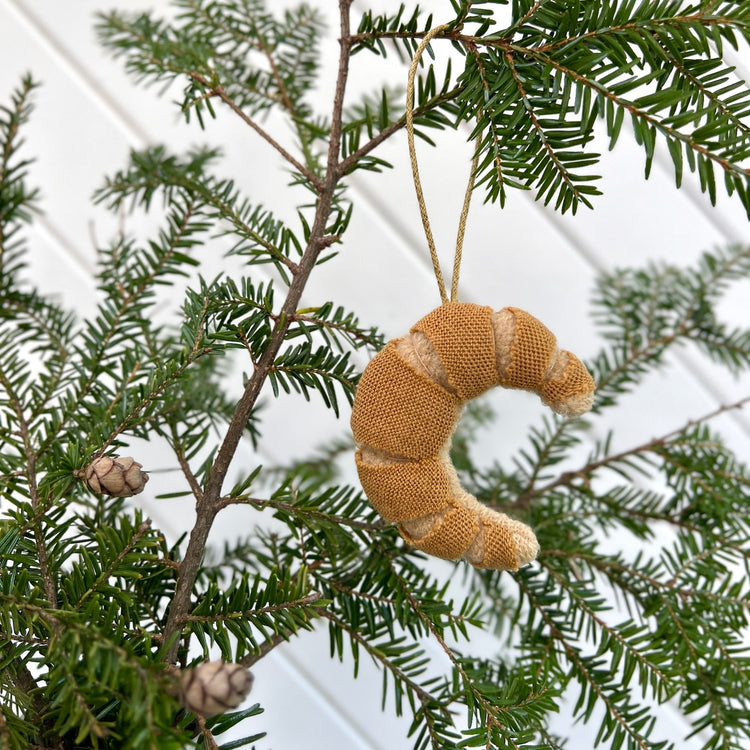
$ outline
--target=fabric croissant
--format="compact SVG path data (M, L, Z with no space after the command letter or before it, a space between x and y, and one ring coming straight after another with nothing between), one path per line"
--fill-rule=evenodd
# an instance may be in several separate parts
M509 307L495 313L491 308L465 303L448 303L434 310L413 326L408 336L390 341L370 362L359 381L352 410L351 425L358 446L355 457L360 480L369 499L385 520L398 523L401 536L410 544L431 555L452 560L463 557L477 568L515 570L535 559L540 547L531 528L483 505L461 487L448 453L463 404L496 385L533 391L554 411L568 417L579 416L591 407L596 385L581 361L571 353L557 348L555 336L538 320L523 310Z

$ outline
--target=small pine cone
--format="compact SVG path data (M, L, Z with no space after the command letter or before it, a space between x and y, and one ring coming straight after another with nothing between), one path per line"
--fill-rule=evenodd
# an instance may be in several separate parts
M222 713L240 705L250 691L254 679L251 672L239 664L214 661L203 662L195 667L185 670L180 677L180 701L190 711L207 717Z
M77 476L84 478L89 488L97 494L104 494L116 497L128 497L142 492L149 478L147 473L141 471L142 465L130 457L102 456L91 461Z

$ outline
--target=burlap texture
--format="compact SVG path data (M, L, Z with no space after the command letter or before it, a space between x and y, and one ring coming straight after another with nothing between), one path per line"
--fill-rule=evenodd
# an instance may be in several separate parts
M501 386L539 392L544 382L544 377L556 348L556 338L541 322L526 312L517 308L503 308L514 314L516 329L511 348L511 362L500 382Z
M561 378L544 382L541 394L544 402L556 411L560 411L564 414L575 416L565 406L577 396L592 395L591 399L587 401L587 408L590 408L595 388L594 380L580 360L570 352L564 352L569 358Z
M389 522L398 522L412 520L428 514L439 512L447 508L453 497L449 478L438 458L430 458L415 462L374 465L362 460L362 451L357 451L355 457L359 478L365 493L381 516Z
M558 350L555 337L541 322L521 309L509 307L498 313L477 305L449 303L428 314L414 325L409 336L389 342L362 374L353 405L351 423L355 439L362 448L355 456L364 492L384 519L398 523L401 534L408 543L429 554L451 560L465 556L475 567L514 570L536 558L538 544L531 528L486 507L462 489L448 453L462 404L496 385L533 391L557 412L575 417L591 406L595 383L576 356Z
M492 308L466 303L448 303L433 311L412 326L411 332L420 332L426 335L439 358L451 387L462 401L470 400L498 384L499 380L495 359L494 340L491 322Z
M411 537L403 525L399 525L399 531L407 543L429 554L442 559L456 560L462 557L480 530L479 524L474 514L462 506L454 505L448 511L442 519L438 521L426 535L417 539Z
M392 340L373 359L365 370L359 382L352 410L351 425L355 441L360 444L369 445L397 456L418 460L437 456L441 448L449 439L455 427L460 410L460 401L424 375L418 372L400 357Z
M509 526L496 523L490 524L483 522L483 555L480 561L471 563L477 568L517 570L519 566L516 546L513 533Z

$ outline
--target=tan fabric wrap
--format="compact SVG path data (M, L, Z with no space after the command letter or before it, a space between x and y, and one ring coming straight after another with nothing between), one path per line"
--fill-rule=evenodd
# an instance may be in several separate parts
M419 539L413 539L401 525L399 529L402 537L411 545L429 554L442 559L453 560L460 559L480 530L479 524L474 514L460 505L456 505L450 508L443 518L437 522L427 534Z
M474 566L478 568L512 570L518 570L518 557L517 548L512 530L507 525L491 524L483 524L484 532L484 555L482 560Z
M540 321L526 312L517 308L507 307L514 316L516 325L516 331L511 347L511 362L500 382L501 386L540 392L542 388L545 374L556 349L556 338Z
M363 489L377 511L386 521L393 522L409 521L425 515L443 511L452 500L451 486L445 470L436 457L415 462L374 465L363 461L361 451L357 451L355 458L359 476Z
M427 336L442 364L450 385L462 401L469 401L500 383L495 358L494 339L490 317L493 313L492 308L463 303L448 303L433 311L412 326L411 332L421 332Z
M595 390L594 380L580 360L574 355L569 352L562 352L570 357L561 378L543 383L542 396L544 401L552 406L564 403L573 397L591 393Z
M399 356L392 340L373 359L364 372L359 382L352 410L351 425L355 441L398 456L416 460L437 456L441 448L449 439L455 427L460 410L460 404L457 398L414 369Z
M415 323L409 336L389 342L364 370L355 395L351 420L354 437L360 447L356 454L357 467L364 492L384 519L398 523L401 536L410 544L435 557L452 560L465 556L475 567L514 570L536 558L539 547L532 529L488 508L462 489L448 453L462 403L497 385L534 391L554 410L567 416L578 416L592 405L595 383L577 357L557 349L555 337L540 321L522 310L510 307L496 314L489 308L471 304L447 303Z

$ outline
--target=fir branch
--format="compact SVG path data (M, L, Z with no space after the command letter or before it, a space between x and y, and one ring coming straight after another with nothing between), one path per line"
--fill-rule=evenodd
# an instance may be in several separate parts
M528 95L521 80L512 54L506 52L505 57L518 93L532 124L536 137L549 158L561 182L571 193L575 202L581 202L588 207L592 207L590 202L576 186L571 174L551 144L545 132L535 111L535 107ZM561 191L558 205L563 205L562 201L565 193Z
M7 679L17 687L29 700L30 708L35 719L42 726L43 730L48 731L52 728L47 718L49 710L49 703L43 695L37 681L21 658L14 657L8 643L3 643L0 647L0 652L5 653L5 660L10 663L2 669L7 674ZM16 641L24 637L7 634L0 634L0 638ZM47 643L39 639L29 639L35 645L43 645ZM2 720L2 714L0 710L0 720Z
M343 335L349 343L356 347L365 346L377 351L384 345L383 336L373 328L366 330L358 326L358 320L351 315L345 315L343 308L337 308L329 318L334 305L328 303L320 307L297 311L293 317L293 322L299 326L303 335L307 335L308 326L333 334L328 340L336 344L340 348L335 334ZM294 331L290 330L289 335L290 339Z
M184 615L182 624L191 622L198 623L211 623L224 622L235 619L251 619L266 614L270 614L289 610L300 609L306 614L318 611L312 607L321 599L321 593L313 592L297 600L277 603L255 609L237 612L224 612L205 616L201 615L189 614Z
M29 161L13 162L22 143L19 136L19 130L30 117L32 110L31 95L37 85L31 76L26 75L22 80L20 87L13 93L10 107L0 106L0 267L6 275L11 267L8 251L12 249L10 241L17 231L19 223L30 220L30 214L35 208L38 190L26 190L24 182ZM7 283L5 279L1 284Z
M183 474L196 500L202 496L202 489L188 461L183 443L183 436L178 433L177 421L167 415L169 439L168 441L174 453ZM189 365L196 361L202 356L209 353L211 349L202 347L204 330L211 301L210 290L206 288L202 300L200 310L195 322L193 339L189 354L182 369L184 373ZM148 349L154 361L159 361L162 349L161 344L151 326L144 321L141 330Z
M206 97L216 96L235 114L253 130L313 186L318 193L322 191L323 184L319 177L300 162L277 142L268 132L261 127L237 105L221 85L210 87L208 81L202 76L194 72L189 76L197 83L206 89Z
M730 404L722 405L711 411L695 419L690 419L680 427L642 444L589 462L578 469L564 472L552 481L540 487L533 488L533 481L529 486L517 499L517 503L522 507L526 506L536 498L541 497L561 486L575 488L579 483L588 484L595 472L602 468L612 467L622 463L633 456L642 454L655 453L670 442L674 437L682 435L692 428L710 421L727 412L740 409L750 402L750 395Z
M40 453L48 450L50 445L67 426L70 421L77 418L77 413L99 384L102 374L107 372L108 363L117 356L122 356L122 350L117 345L122 339L128 326L141 326L139 314L149 296L153 296L153 286L158 277L174 271L175 262L182 263L179 250L190 234L203 229L203 225L195 220L195 215L198 210L198 202L190 202L172 216L173 221L171 234L163 236L164 244L156 255L149 257L142 268L142 274L127 288L120 283L116 275L116 264L114 269L103 267L102 274L107 298L99 307L99 318L89 325L83 336L83 344L74 347L74 351L88 368L88 374L81 378L65 396L55 421L37 447ZM114 271L114 277L107 277ZM136 408L139 413L142 406Z
M383 677L382 701L412 712L409 734L417 750L473 746L519 748L535 743L556 750L565 743L545 728L564 691L578 681L581 698L573 713L586 722L602 710L598 744L658 749L656 704L671 698L698 731L712 730L706 750L739 748L749 735L750 661L739 638L750 618L747 585L737 571L748 570L747 469L704 424L749 402L750 395L627 450L613 450L605 437L573 471L572 452L585 439L585 422L549 419L532 431L510 470L478 471L463 434L454 440L454 464L474 482L479 500L528 511L542 546L541 563L510 576L488 571L460 577L445 563L434 576L357 490L337 483L335 460L350 440L288 466L242 469L232 488L224 487L242 439L257 440L262 389L319 391L333 408L340 393L350 398L357 378L348 357L359 347L380 348L383 337L332 302L300 309L301 294L329 247L344 240L351 209L342 179L356 169L381 169L377 148L405 126L392 87L376 86L377 96L343 109L351 55L358 50L412 52L434 22L427 11L365 12L356 35L350 29L351 0L339 0L339 60L331 118L314 116L308 97L318 75L319 15L307 5L279 13L262 0L173 0L178 12L170 22L113 14L99 23L105 41L142 80L183 83L183 113L200 121L221 102L273 148L314 203L299 208L296 231L244 197L232 180L211 175L218 151L196 149L179 158L156 146L138 154L97 195L111 206L151 210L154 197L162 198L167 225L143 249L123 236L101 255L99 316L79 327L55 304L17 285L23 263L21 227L30 212L15 98L0 114L0 483L10 506L0 528L0 636L4 660L0 746L179 748L192 740L214 748L223 730L260 711L257 707L206 721L181 716L170 689L175 671L164 662L185 664L191 648L219 648L222 658L250 665L322 619L328 623L333 658L350 646L356 678L360 657L370 655ZM587 170L599 157L585 150L600 117L613 145L628 117L650 167L658 139L666 141L679 183L686 163L712 198L724 162L726 189L748 204L750 188L742 167L750 151L747 89L722 60L723 47L748 37L750 10L741 3L514 1L509 28L498 28L497 0L455 0L442 38L466 61L458 80L426 64L415 101L418 135L470 123L480 182L501 203L510 187L531 188L564 211L597 193ZM591 366L600 378L595 417L663 361L669 347L688 341L731 373L750 366L750 331L720 322L716 303L729 282L750 272L748 247L705 255L693 270L654 266L639 272L614 272L600 282L596 312L609 342ZM165 438L195 502L196 519L187 541L168 548L131 501L93 497L72 479L85 457L128 441ZM272 263L273 285L255 276L189 280L175 328L150 323L158 286L192 274L199 259L185 249L205 245L212 229L231 237L247 266ZM215 516L232 504L275 523L226 548L215 564L203 560ZM477 647L470 625L503 639L502 658L464 657L454 640ZM274 107L291 123L299 153L287 149L259 117ZM236 400L223 379L235 353L253 365ZM630 534L643 550L629 559L600 540ZM667 487L657 492L639 485L653 475ZM465 709L469 727L457 730L456 709ZM422 647L425 638L438 646L438 660Z
M40 495L37 480L37 466L38 456L31 443L31 431L24 412L23 404L5 374L0 369L0 384L5 388L16 416L19 433L22 442L25 461L25 469L24 474L27 484L32 511L36 517L31 526L33 532L43 588L51 609L57 608L57 591L56 584L49 561L43 523L43 517L46 510L46 505Z
M506 725L505 715L510 711L509 707L501 705L491 700L471 676L465 667L463 661L446 642L443 636L443 625L437 623L424 608L411 588L395 568L392 561L388 561L390 572L412 609L424 624L431 637L435 639L452 664L455 671L460 677L466 691L471 694L471 699L464 698L473 711L480 707L486 727L488 747L491 743L495 732L499 732L507 743L516 750L520 749L515 740L513 728ZM519 707L526 700L527 696L519 699Z
M210 750L219 750L219 747L211 731L206 724L206 720L202 715L197 715L196 718L206 747Z
M148 208L156 191L162 191L166 200L171 201L175 192L185 194L186 200L213 209L210 217L225 221L240 238L233 252L252 254L256 253L267 262L274 262L283 275L298 272L297 264L289 257L291 252L298 250L298 241L292 232L261 206L253 207L235 187L233 180L220 180L204 173L205 168L219 155L215 150L196 149L184 160L168 155L163 147L159 146L131 155L131 168L106 181L105 187L95 193L97 201L107 202L110 208L120 208L128 197L140 201ZM249 248L243 245L242 240L250 243Z
M647 165L650 165L653 154L653 143L645 126L652 127L671 140L679 142L701 159L698 164L715 164L729 176L737 177L745 181L750 173L738 163L699 143L693 134L687 134L671 126L661 119L614 93L598 82L581 74L536 50L532 53L543 65L548 66L568 77L578 85L589 88L599 96L628 112L632 118L634 125L641 125L636 131L636 136L645 146L647 153ZM704 191L708 190L713 205L716 201L715 187L711 174L701 172L701 186ZM746 210L750 213L750 205L745 201Z
M383 128L364 144L341 160L337 168L339 175L343 177L351 173L363 159L388 139L406 127L406 118L404 114L396 121ZM455 101L462 90L459 85L449 90L443 91L415 106L413 114L415 125L419 125L423 117Z
M339 0L341 36L340 54L330 131L326 175L323 189L319 194L314 220L307 245L287 293L279 321L275 324L270 341L259 359L242 396L211 468L204 492L197 508L197 517L181 566L176 589L163 636L168 642L177 631L181 618L189 611L191 594L207 538L218 508L222 485L252 410L284 340L306 282L325 244L326 229L338 182L337 168L341 137L341 122L350 55L349 30L349 16L351 0ZM178 643L175 639L167 655L167 660L173 662L177 652Z
M652 743L631 725L627 717L617 705L616 701L609 696L600 682L600 678L595 672L595 666L591 660L581 655L578 649L570 641L555 621L541 600L537 597L525 578L518 576L519 588L525 595L530 604L539 615L550 635L562 648L570 664L576 669L576 673L583 681L587 689L593 693L605 706L609 718L614 721L622 738L619 742L626 738L632 746L645 750L650 750L658 745ZM583 692L578 706L583 706L584 698ZM663 748L665 744L661 744L657 747ZM591 708L587 711L590 715Z
M85 602L90 597L95 593L100 586L106 582L120 565L128 554L135 548L141 538L151 527L151 519L146 519L135 529L131 537L118 553L101 572L97 578L87 589L81 596L73 609L79 609Z
M406 687L408 691L416 697L422 707L431 706L439 708L445 715L449 715L449 706L441 701L413 679L400 668L396 662L388 658L385 653L388 649L379 648L343 619L329 610L324 609L319 612L321 617L327 620L337 628L347 633L349 637L367 652L373 659L377 663L392 674L394 678Z
M652 678L651 687L654 697L661 700L669 696L672 691L671 684L673 675L665 673L658 661L650 659L648 655L636 647L622 632L624 628L608 624L605 619L598 615L596 609L590 605L587 597L581 595L577 587L570 585L570 581L565 578L551 565L542 560L541 565L548 574L568 596L574 607L584 614L593 623L594 627L585 629L591 633L595 633L595 645L598 638L600 644L617 644L638 667L641 673L639 681L643 685ZM614 646L608 645L607 650L611 652L616 651ZM626 675L630 672L627 663L624 668ZM626 677L623 682L627 688L628 681Z
M505 193L506 179L504 173L501 148L502 137L492 118L487 118L488 124L488 155L476 165L479 172L487 169L488 159L494 166L494 172L497 182L500 203L501 207L505 205ZM473 43L467 43L467 48L471 51L480 79L483 91L483 101L489 101L491 96L491 88L477 48ZM478 123L485 119L483 115L483 107L479 106L476 118ZM471 135L479 140L479 132L475 130ZM513 181L507 181L509 185L514 185Z
M376 532L386 528L387 524L381 520L372 522L361 521L355 518L327 513L316 508L308 508L275 498L256 498L249 495L231 495L220 498L217 508L222 509L230 505L247 504L260 510L271 508L284 512L295 518L329 522L334 524L364 531Z
M241 659L238 663L247 668L251 668L255 664L269 654L273 649L282 644L288 642L293 634L292 630L274 634L271 638L259 645L256 652L249 654Z

